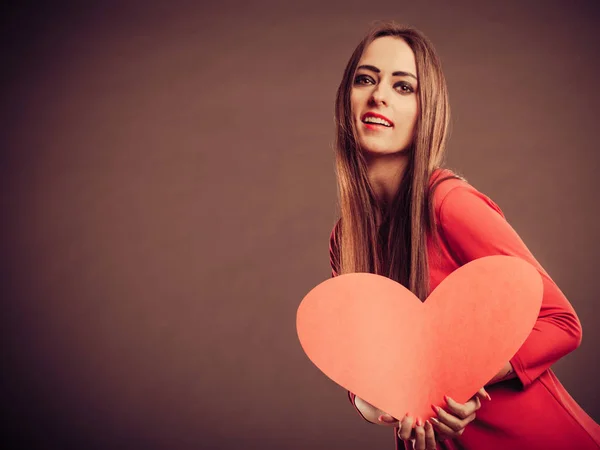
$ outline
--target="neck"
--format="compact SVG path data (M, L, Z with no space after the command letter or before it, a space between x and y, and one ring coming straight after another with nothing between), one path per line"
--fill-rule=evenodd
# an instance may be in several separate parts
M408 163L408 156L406 152L393 153L395 154L379 155L368 154L364 156L367 164L368 177L375 196L382 209L386 209L391 204L397 193Z

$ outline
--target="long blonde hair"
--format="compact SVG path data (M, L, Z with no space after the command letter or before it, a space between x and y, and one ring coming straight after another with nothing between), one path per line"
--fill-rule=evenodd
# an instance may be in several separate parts
M440 167L444 153L447 138L450 114L446 83L439 59L430 41L418 30L393 23L384 23L373 28L356 47L345 69L343 77L337 92L335 114L337 132L335 145L336 163L341 219L337 229L340 255L338 273L369 272L384 275L404 285L423 301L429 293L429 278L426 234L434 231L435 223L431 202L432 192L429 188L430 178L434 170ZM358 144L357 134L351 110L350 95L358 63L366 47L374 40L386 36L392 36L404 40L414 52L419 83L418 96L420 111L415 127L412 145L406 150L409 154L408 163L396 197L385 212L381 225L377 224L376 210L378 206L368 179L366 163Z

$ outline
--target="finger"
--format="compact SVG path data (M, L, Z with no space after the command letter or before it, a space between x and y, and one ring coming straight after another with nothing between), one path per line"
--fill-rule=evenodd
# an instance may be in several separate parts
M403 419L401 423L401 426L398 432L398 437L399 435L400 439L405 440L409 439L411 435L413 422L413 418L411 417L407 414Z
M491 398L489 394L485 389L485 387L482 387L475 395L480 398L483 399L490 401L491 401Z
M444 399L446 400L448 412L456 416L461 419L465 419L476 411L481 407L481 402L479 397L475 396L463 404L457 402L451 398L445 395Z
M439 441L442 441L449 438L454 438L460 436L463 432L457 432L445 424L439 421L439 419L432 417L430 420L434 428L437 433L437 437Z
M463 419L453 415L447 412L443 409L438 407L434 407L437 413L437 417L440 422L446 425L450 428L456 432L462 429L473 420L474 420L476 416L475 413L472 414Z
M426 450L436 450L437 446L436 441L434 429L430 421L426 421L425 424L424 428L425 434L425 446Z
M419 417L416 421L415 434L415 450L424 450L426 449L425 445L425 432L422 421Z
M378 418L378 421L383 424L393 426L397 426L398 422L399 421L392 416L386 413L382 413Z

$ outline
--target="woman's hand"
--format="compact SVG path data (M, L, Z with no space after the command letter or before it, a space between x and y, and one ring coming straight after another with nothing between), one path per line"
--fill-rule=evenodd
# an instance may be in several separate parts
M434 429L430 422L428 421L423 422L420 418L416 420L416 425L413 430L413 418L407 414L399 425L398 435L404 442L409 441L410 445L409 448L416 450L436 450L436 438Z
M398 426L398 420L389 414L379 409L357 396L354 396L354 403L356 407L360 413L367 421L380 425L392 427Z
M465 403L461 404L446 396L447 411L437 406L432 406L437 416L430 419L440 440L456 438L462 435L466 426L476 418L475 412L481 407L481 399L491 400L489 394L482 387L472 398Z
M398 435L401 440L411 442L413 450L436 450L436 440L444 440L459 437L463 433L466 426L476 418L475 412L481 407L481 399L491 400L489 394L482 388L469 400L463 405L446 396L447 410L437 407L433 408L438 416L424 422L418 418L414 428L415 419L408 414L400 421L389 414L375 407L359 397L355 396L355 405L367 420L387 427L398 427Z

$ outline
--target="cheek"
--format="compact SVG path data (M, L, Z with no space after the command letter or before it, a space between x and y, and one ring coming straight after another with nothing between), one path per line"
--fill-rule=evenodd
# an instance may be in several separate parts
M394 140L405 143L413 139L418 115L418 110L416 102L406 102L397 110L396 119L396 124L400 124L395 128Z
M350 92L350 103L354 109L359 108L359 109L363 108L368 104L371 93L368 89L363 88L361 89L352 89Z
M398 117L400 123L404 124L403 128L407 128L411 130L414 126L417 120L419 113L419 109L418 104L416 100L409 102L405 103L399 111Z

